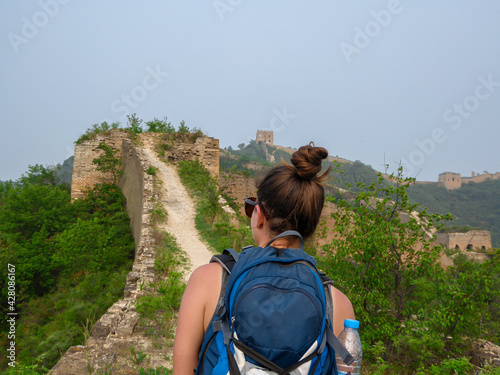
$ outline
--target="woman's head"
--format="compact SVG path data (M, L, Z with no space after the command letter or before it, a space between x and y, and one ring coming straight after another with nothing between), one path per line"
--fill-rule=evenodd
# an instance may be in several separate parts
M276 235L286 230L296 230L305 238L310 237L314 232L319 221L324 202L324 191L323 184L332 167L320 175L322 162L328 155L327 150L321 147L315 147L312 143L298 149L292 156L291 160L292 166L285 163L274 168L268 172L258 185L258 201L267 213L268 230L270 235Z

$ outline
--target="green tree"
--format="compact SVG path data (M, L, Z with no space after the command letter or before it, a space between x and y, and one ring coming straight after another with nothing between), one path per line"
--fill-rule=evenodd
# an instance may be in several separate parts
M12 189L4 199L4 204L0 212L0 233L14 240L19 243L23 241L31 239L35 233L42 231L46 232L49 237L61 231L69 221L71 222L73 215L73 208L70 203L70 196L68 192L59 186L53 187L54 186L39 185L26 185Z
M173 133L175 132L175 128L170 124L172 123L167 121L167 117L164 117L163 121L156 118L155 117L153 121L146 122L147 127L148 125L147 131L149 132L166 133Z
M434 246L432 234L449 215L431 215L408 200L407 190L413 179L403 178L401 168L399 174L390 176L394 184L388 184L380 173L377 182L367 186L362 183L358 184L359 193L352 198L343 197L331 198L339 209L333 214L335 239L323 248L328 256L322 260L325 270L335 281L337 286L347 294L353 303L357 318L362 324L361 334L367 363L389 364L399 374L429 374L441 369L447 374L451 365L460 373L469 359L463 357L473 340L482 339L498 341L498 303L499 299L498 278L500 272L497 254L494 259L480 263L474 262L463 254L454 255L454 265L445 270L438 263L442 248Z
M134 251L133 240L130 235L130 229L126 226L120 226L112 225L109 219L102 219L95 217L90 220L79 220L69 228L57 237L53 244L55 251L53 251L53 260L63 272L63 276L69 276L73 277L76 275L82 276L87 272L106 271L113 270L126 263L131 257Z
M109 146L104 142L100 142L98 146L104 153L97 158L93 159L93 163L97 166L96 169L104 173L112 173L114 183L116 184L118 177L122 175L123 171L119 170L119 167L123 164L120 159L116 155L118 152L118 150L114 149L110 146Z
M178 129L178 132L181 133L186 134L190 132L189 127L188 128L185 124L185 122L183 119L180 123L180 125Z
M49 166L45 167L41 165L37 164L36 165L28 167L28 172L24 173L17 181L19 184L26 185L32 184L54 186L59 184L60 180L57 173L61 166Z
M11 181L3 181L5 182L0 181L0 207L2 204L3 199L14 186L14 183Z
M428 238L429 230L443 218L437 215L429 215L424 211L414 216L416 206L409 203L406 192L410 179L404 179L400 176L390 176L398 181L395 185L387 184L380 173L378 182L367 186L360 182L357 187L363 190L353 199L338 199L334 201L338 209L333 215L336 236L332 243L325 246L324 250L328 253L327 263L332 277L336 283L352 300L358 318L366 328L363 338L369 342L382 341L389 350L393 347L394 339L401 330L401 323L409 319L412 311L409 304L415 291L416 281L427 274L436 262L439 254L439 248L432 246L432 240ZM371 353L367 350L368 358Z
M129 131L134 135L135 135L139 134L143 132L142 125L143 120L138 118L135 113L131 115L127 115L128 121L128 127L125 129Z
M80 144L85 141L88 140L93 139L98 134L105 133L112 129L116 129L119 128L120 124L119 122L113 122L111 125L106 122L102 122L101 124L95 124L93 125L83 134L75 141L75 144Z
M16 264L16 275L21 292L19 296L24 299L45 293L54 285L57 269L52 260L52 250L50 246L50 242L54 236L61 232L70 224L76 220L74 207L70 203L70 194L59 186L53 186L32 184L20 186L12 189L3 199L3 204L0 208L0 257L9 263ZM1 278L0 287L2 284L6 278ZM7 288L1 288L2 294Z
M69 346L83 343L85 330L90 330L97 317L107 310L112 303L122 296L126 275L130 269L135 247L130 229L130 221L125 210L125 198L117 186L109 184L98 185L89 191L87 197L71 203L69 193L58 185L54 186L27 183L13 186L2 192L0 208L0 265L15 265L16 289L16 308L18 313L17 328L23 334L16 337L18 369L27 369L35 363L51 368ZM7 266L0 268L0 300L7 301ZM6 347L8 326L5 319L0 322L0 344ZM4 356L0 361L0 372L7 368ZM0 310L5 316L7 305L3 304Z

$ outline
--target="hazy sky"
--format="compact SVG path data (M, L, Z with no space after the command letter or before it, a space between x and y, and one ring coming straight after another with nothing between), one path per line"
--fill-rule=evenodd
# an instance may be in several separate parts
M361 161L381 171L386 161L394 170L402 160L409 174L421 180L437 181L438 173L453 171L469 177L471 172L500 171L500 0L420 0L360 1L346 0L312 1L282 0L132 1L24 0L0 2L0 124L0 180L15 179L27 170L28 165L61 163L73 153L75 140L93 124L106 120L126 122L126 114L135 113L146 121L166 116L177 126L181 120L220 140L221 147L234 146L255 138L256 129L274 129L275 144L297 147L310 141L327 148L332 155Z

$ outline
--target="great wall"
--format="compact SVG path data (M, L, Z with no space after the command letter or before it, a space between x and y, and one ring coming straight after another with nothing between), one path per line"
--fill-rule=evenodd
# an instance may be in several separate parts
M473 172L471 177L462 177L460 173L446 172L440 174L438 178L438 185L442 186L449 190L458 189L464 184L472 183L480 183L484 182L488 180L496 180L500 179L500 172L497 172L494 174L485 171L482 174Z
M135 141L129 139L128 133L117 130L113 130L106 134L97 135L95 139L83 142L75 147L75 159L72 184L72 199L77 199L83 196L85 188L104 181L111 182L113 177L109 174L98 172L92 162L102 151L97 147L101 141L118 150L123 164L123 174L117 181L127 200L127 208L136 245L134 265L127 277L124 293L124 297L111 306L108 310L93 326L91 336L86 340L86 344L70 348L49 373L56 375L79 375L112 373L127 374L137 374L137 369L130 357L131 347L146 357L149 368L171 367L171 348L159 348L154 345L153 339L145 334L145 328L139 326L139 315L135 308L135 302L139 296L149 291L148 286L156 277L154 269L155 253L155 240L152 223L151 213L156 202L161 203L168 214L169 220L163 229L175 235L179 247L190 256L190 269L185 275L190 275L192 269L207 262L210 258L211 254L199 239L194 224L194 204L181 183L174 167L167 161L200 159L213 176L218 176L219 164L219 153L218 140L212 138L183 135L168 141L171 146L165 153L163 161L158 158L157 151L152 149L162 135L150 133L139 135ZM163 183L155 186L152 175L147 173L149 166L157 167L158 175Z
M136 246L134 264L127 278L123 298L112 305L108 310L94 325L85 345L71 347L49 373L55 375L83 375L112 373L127 374L137 374L137 367L131 359L130 348L142 353L147 359L149 368L171 367L172 348L158 348L150 337L145 334L145 328L139 325L139 315L135 308L137 298L148 291L148 285L156 279L154 268L155 254L155 240L151 214L155 204L160 203L168 214L168 222L161 228L176 237L179 247L190 257L190 270L186 273L187 277L195 267L209 261L211 253L199 239L194 223L194 203L180 182L174 164L178 160L200 160L213 177L219 178L221 182L239 202L246 196L253 195L256 191L253 180L240 175L229 175L219 172L219 143L217 139L189 134L179 135L165 139L165 135L152 133L139 134L133 141L128 132L112 130L107 133L101 134L76 146L74 160L71 197L77 199L84 196L86 188L101 182L114 180L112 175L98 172L92 161L103 152L98 147L101 141L118 150L122 163L123 174L117 181L127 200L127 209ZM450 233L440 240L449 247L457 246L462 249L470 247L492 247L489 233L469 233L459 238ZM156 168L161 184L155 184L153 176L147 172L151 166ZM325 208L323 218L329 217L336 208L329 203ZM158 145L161 141L167 145L162 148L163 157L158 156ZM268 144L273 145L273 139L267 135Z

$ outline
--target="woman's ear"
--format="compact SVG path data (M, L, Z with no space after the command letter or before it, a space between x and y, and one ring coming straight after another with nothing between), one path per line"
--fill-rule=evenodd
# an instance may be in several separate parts
M258 204L255 208L257 215L257 219L256 226L257 228L261 228L263 227L266 220L266 219L261 207Z

